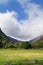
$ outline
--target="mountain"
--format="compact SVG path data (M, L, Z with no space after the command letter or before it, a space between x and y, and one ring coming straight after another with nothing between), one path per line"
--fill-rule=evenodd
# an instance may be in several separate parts
M1 32L0 36L2 34L3 35L11 42L15 43L18 42L28 42L26 40L20 39L15 37L9 36L5 34L4 33L0 28L0 34Z
M41 35L37 37L31 40L30 39L30 43L38 42L39 40L39 42L43 41L43 35Z
M0 42L8 41L7 36L3 33L1 29L0 30Z
M19 40L18 40L11 37L4 34L0 28L0 37L3 36L1 37L6 38L7 41L7 38L9 42L10 41L14 43L19 42L24 42ZM39 41L43 41L43 35L40 35L40 36L33 39L29 41L27 41L31 43Z
M31 45L27 42L23 42L22 40L22 42L18 40L11 37L7 36L3 33L1 29L0 30L0 48L22 48L26 49L31 48ZM16 43L17 44L12 44L14 43ZM21 43L18 43L19 42ZM13 42L13 43L12 43L12 42Z
M1 39L4 40L6 39L7 41L7 36L3 33L1 29L0 30L0 41Z
M26 41L24 42L24 41L21 41L14 38L10 37L4 34L0 28L0 48L19 48L19 47L21 48L21 47L24 48L25 47L25 48L30 48L31 45L31 48L35 48L36 49L36 48L43 48L43 35L41 35L36 38L33 39L27 42ZM17 43L17 42L20 42L20 43ZM14 43L13 45L12 43ZM16 44L15 44L16 43ZM20 44L21 43L21 44Z
M20 40L16 39L6 35L6 33L5 35L1 29L0 30L0 38L2 35L3 40L5 37L7 41L8 39L8 41L13 43L20 42L22 42Z
M43 35L41 35L36 38L30 41L32 48L37 49L43 49Z
M6 38L6 40L8 40L9 42L16 43L16 42L24 42L22 40L8 36L8 35L4 34L4 32L0 29L0 37L2 34L3 38ZM25 42L25 41L24 41Z

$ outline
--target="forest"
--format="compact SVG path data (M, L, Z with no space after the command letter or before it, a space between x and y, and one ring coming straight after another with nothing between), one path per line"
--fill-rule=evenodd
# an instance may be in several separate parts
M31 44L28 40L28 42L18 42L14 43L16 42L13 43L7 38L1 30L0 28L0 48L4 48L5 49L9 48L22 49L43 49L43 40L34 42L32 43L31 41Z

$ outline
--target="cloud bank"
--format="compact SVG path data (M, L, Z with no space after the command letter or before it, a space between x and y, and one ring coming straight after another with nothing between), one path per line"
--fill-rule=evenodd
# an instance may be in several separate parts
M18 0L17 0L21 5L21 6L24 10L24 11L28 16L28 18L23 20L18 21L17 17L18 17L19 14L18 13L14 11L10 12L8 11L5 13L0 13L0 26L2 30L5 34L14 38L21 39L19 40L23 41L21 40L28 41L32 39L41 35L43 35L43 9L40 7L41 6L34 3L31 3L30 0L29 1L27 0L22 0L24 1Z

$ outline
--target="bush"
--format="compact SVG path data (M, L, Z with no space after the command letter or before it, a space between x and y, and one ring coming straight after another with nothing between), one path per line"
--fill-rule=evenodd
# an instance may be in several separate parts
M22 43L18 43L14 44L15 48L20 48L27 49L31 48L31 44L30 46L29 42L20 42Z
M43 41L38 41L36 42L31 44L32 48L36 49L43 48Z

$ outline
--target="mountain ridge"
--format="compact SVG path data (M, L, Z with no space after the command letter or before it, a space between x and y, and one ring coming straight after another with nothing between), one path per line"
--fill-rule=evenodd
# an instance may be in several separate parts
M2 34L10 41L14 43L15 42L22 42L18 40L10 37L10 36L5 35L1 29L0 30L0 35L2 35ZM43 41L43 35L41 35L29 41L26 41L32 43L38 41Z

